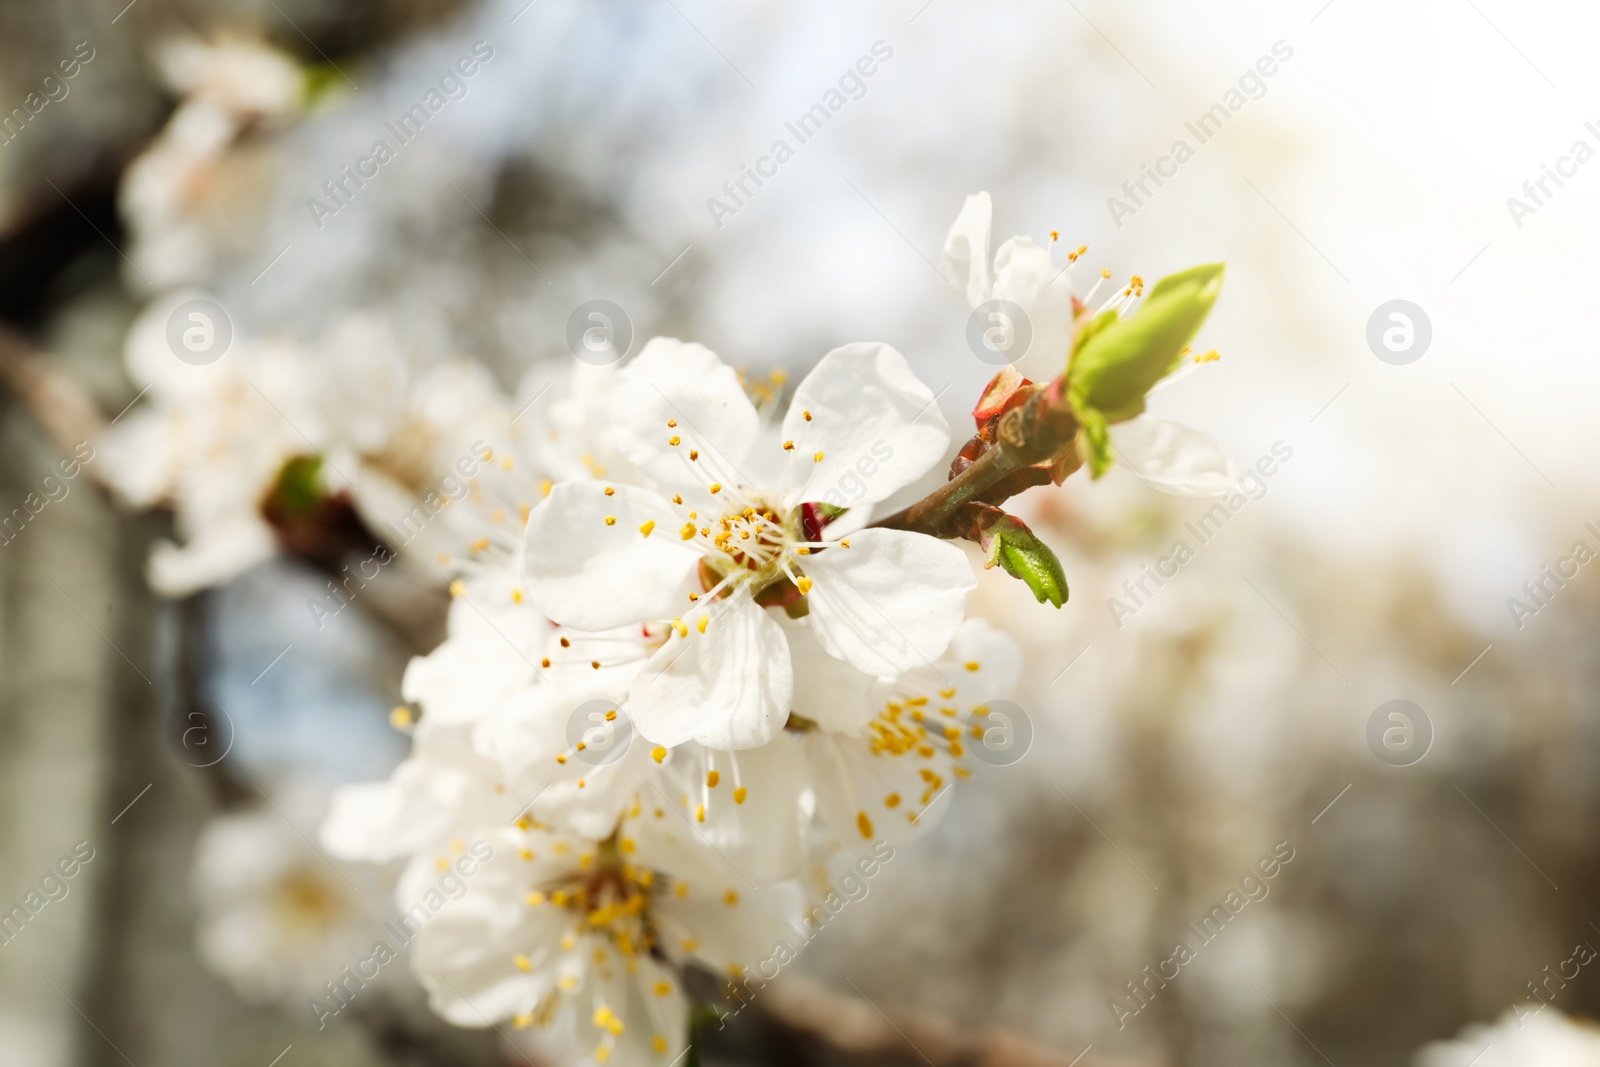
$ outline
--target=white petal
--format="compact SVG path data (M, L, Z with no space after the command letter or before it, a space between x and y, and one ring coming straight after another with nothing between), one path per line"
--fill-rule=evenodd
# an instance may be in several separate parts
M934 662L944 651L962 621L967 593L977 584L965 553L953 544L918 533L869 528L849 537L850 547L832 547L805 558L804 571L815 583L808 597L816 636L826 651L877 677L895 674Z
M668 747L692 740L716 749L746 749L766 744L783 727L789 712L793 678L786 638L775 621L746 595L738 593L714 605L706 633L698 633L691 618L688 637L673 635L642 669L625 706L643 737Z
M992 223L992 201L987 191L966 196L962 209L946 236L941 259L941 273L954 298L967 310L972 310L990 298L990 278L989 251Z
M800 483L784 494L789 505L815 500L848 507L881 501L922 475L945 456L950 431L938 407L935 395L913 374L904 357L890 345L858 342L830 351L800 384L783 424L783 437L796 443L790 476ZM796 480L793 465L805 474Z
M677 517L666 500L647 490L619 485L606 497L602 483L559 483L529 517L525 535L526 576L531 594L547 616L559 623L593 631L679 615L688 604L689 578L698 565L699 553L679 541ZM648 537L641 532L646 523L655 523Z
M171 492L183 457L173 418L169 415L146 408L128 413L117 426L109 426L96 443L95 456L101 477L108 481L122 504L136 508L150 508Z
M1028 348L1015 362L1019 372L1036 381L1047 381L1061 374L1066 366L1074 332L1070 273L1054 265L1048 248L1041 247L1028 237L1014 237L1002 244L996 254L993 297L1017 303L1028 317L1031 338Z
M200 589L228 581L260 562L276 555L278 548L275 534L265 522L253 516L239 516L209 525L199 530L181 547L162 540L153 546L146 570L147 578L156 591L168 596L185 596Z
M676 746L662 769L660 790L648 790L646 799L656 804L671 803L681 813L671 817L692 830L749 880L763 884L798 877L806 860L810 813L802 794L809 785L797 736L781 730L768 745L736 752L718 751L691 744ZM716 775L716 785L710 785L712 770Z
M816 723L824 730L858 734L881 708L872 698L877 678L826 652L818 641L809 619L790 620L785 617L779 620L788 638L795 683L791 706L793 712Z
M894 843L935 824L949 806L949 796L954 779L952 760L942 749L931 749L932 756L913 751L901 754L874 752L866 739L813 730L804 737L817 803L817 811L832 847L857 849L878 838ZM931 779L923 776L924 770L934 775Z
M713 481L738 482L737 474L759 433L759 416L743 390L736 372L705 347L668 338L654 338L616 377L614 430L620 451L648 477L664 485L701 487ZM693 465L687 458L689 450L698 450L701 458ZM667 442L676 435L681 441L675 448Z
M530 605L481 603L463 596L452 599L449 611L449 637L431 653L411 659L401 680L404 699L422 704L428 716L438 722L470 722L490 712L512 691L532 683L538 674L534 666L542 642L552 628Z
M421 842L407 834L404 819L405 799L399 787L390 781L361 783L339 787L333 794L329 810L319 830L320 843L327 851L340 858L375 863L384 863L409 853Z
M1194 429L1148 416L1141 416L1112 426L1109 431L1117 459L1127 463L1138 475L1162 492L1185 497L1220 496L1234 487L1239 477L1231 459L1213 437Z

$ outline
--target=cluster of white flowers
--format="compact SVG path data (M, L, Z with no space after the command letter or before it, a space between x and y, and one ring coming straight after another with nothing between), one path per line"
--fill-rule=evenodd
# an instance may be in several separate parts
M238 336L222 359L196 365L172 350L172 309L196 294L176 293L150 307L129 335L128 369L149 400L118 420L104 446L110 480L130 505L171 507L182 543L157 546L151 583L175 595L220 582L284 548L297 552L342 521L430 570L451 592L447 640L407 667L395 724L413 733L413 752L388 781L340 789L320 833L325 848L345 860L404 864L396 897L405 915L472 845L474 875L463 895L419 912L412 965L439 1014L464 1027L512 1023L531 1045L560 1062L672 1064L689 1038L689 967L736 984L785 927L827 904L854 853L883 850L934 823L989 728L990 702L1008 696L1022 668L1016 643L965 608L976 582L970 553L945 536L875 519L874 508L945 463L953 441L936 396L888 344L849 344L827 353L793 391L782 419L774 419L782 376L756 390L705 346L655 337L624 365L577 364L556 384L531 375L515 398L470 361L416 362L374 316L354 316L315 346ZM990 201L971 196L947 238L943 269L969 307L1002 298L1025 308L1036 336L1030 368L1065 403L1061 374L1089 332L1102 343L1084 356L1086 379L1148 342L1104 341L1144 291L1137 277L1095 310L1076 298L1046 247L1015 237L989 262ZM1232 482L1230 464L1208 437L1143 416L1143 386L1096 418L1116 426L1109 446L1157 488L1198 495ZM993 448L997 414L1044 390L1008 368L979 403L973 448ZM1185 341L1213 301L1221 268L1208 268L1198 314L1168 332L1156 379L1192 369ZM1059 442L1036 482L1064 477L1091 453L1109 463L1103 436ZM1006 558L1020 578L1019 558L1054 557L1034 539ZM1106 387L1071 401L1086 419Z
M569 451L568 480L548 482L534 465L506 455L471 514L482 524L459 545L447 641L408 667L402 693L420 712L413 755L388 782L343 789L323 829L324 846L345 858L409 861L400 897L468 840L485 839L495 852L468 894L420 932L415 965L437 1011L465 1026L515 1020L560 1059L671 1063L688 1036L680 969L692 962L733 980L770 951L786 920L800 919L842 852L898 840L932 823L982 726L986 702L1006 695L1021 665L1014 643L983 621L963 619L974 570L962 548L922 533L868 527L871 508L945 458L950 433L931 393L890 346L860 343L831 351L797 387L781 425L765 428L737 373L704 347L658 337L620 368L585 368L583 385L539 412L538 454ZM819 503L829 488L866 459L874 471L860 502L846 512ZM575 433L574 410L602 399L607 419Z

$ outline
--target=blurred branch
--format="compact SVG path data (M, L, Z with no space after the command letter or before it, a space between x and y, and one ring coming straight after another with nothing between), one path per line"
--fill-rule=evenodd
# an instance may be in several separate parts
M1128 1067L1155 1067L1153 1061L1113 1060L1079 1054L1077 1059L993 1026L977 1032L964 1031L944 1019L896 1012L892 1019L869 1001L835 993L802 976L790 974L764 990L758 1004L763 1015L778 1026L829 1047L846 1058L875 1063L890 1061L922 1062L934 1067L1106 1067L1119 1063Z
M96 404L77 383L54 366L49 356L10 328L0 325L0 380L20 401L61 450L71 453L79 443L96 440L106 427L106 421Z

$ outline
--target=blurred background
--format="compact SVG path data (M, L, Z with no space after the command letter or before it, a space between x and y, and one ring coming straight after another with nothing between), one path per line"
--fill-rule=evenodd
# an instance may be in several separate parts
M406 659L436 642L443 619L352 610L320 629L305 609L337 562L287 554L203 593L163 598L145 585L146 556L172 520L115 508L95 472L51 481L83 426L120 417L145 388L123 359L139 311L192 288L219 302L240 334L314 347L332 361L352 316L377 317L418 357L481 359L509 391L531 370L568 361L567 319L586 300L614 301L637 333L696 339L749 370L800 373L837 343L882 339L905 353L958 429L994 366L975 358L934 264L966 194L992 193L996 233L1089 246L1077 281L1228 261L1227 286L1200 340L1223 359L1152 402L1154 411L1216 434L1241 466L1271 467L1258 497L1194 536L1212 502L1161 497L1126 471L1024 498L1019 509L1065 561L1073 595L1054 613L998 571L984 574L974 607L1025 645L1031 748L1015 765L982 768L938 828L900 856L759 1008L705 1044L710 1062L1225 1065L1600 1063L1579 1025L1530 1054L1526 1037L1599 1012L1600 874L1600 567L1594 319L1600 183L1594 8L1569 2L1312 0L1207 4L905 0L834 5L676 0L6 1L0 27L0 511L47 496L0 544L0 910L72 867L21 935L0 944L0 1064L300 1064L520 1064L491 1031L454 1030L431 1016L402 968L356 1010L319 1030L304 998L390 915L384 872L330 864L311 843L332 786L385 775L409 747L389 723ZM329 188L466 55L480 60L461 93L363 184ZM763 183L736 184L865 55L879 60L842 107ZM1172 577L1146 579L1181 539L1196 550ZM1172 981L1150 981L1180 940L1195 949ZM1194 929L1220 904L1232 919L1210 940ZM1411 334L1386 348L1395 300ZM1499 1037L1467 1029L1512 1015Z

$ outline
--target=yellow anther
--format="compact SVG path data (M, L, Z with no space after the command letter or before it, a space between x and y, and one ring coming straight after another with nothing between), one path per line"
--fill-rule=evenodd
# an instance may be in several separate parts
M725 903L729 906L733 906L737 905L739 898L737 891L730 889L725 892L724 897Z
M747 796L747 789L741 786L736 788L733 793L733 798L736 804L742 804L745 800Z
M452 597L461 597L465 595L466 591L466 587L463 581L456 579L450 583L449 590Z
M604 495L609 497L614 495L615 491L613 487L607 486L604 490Z
M676 447L681 444L681 438L675 434L668 441L669 445Z
M802 413L803 417L806 422L812 421L812 414L807 410L803 410Z
M514 956L514 962L518 969L527 972L532 970L532 964L530 959L525 955L519 953Z
M697 461L699 454L697 450L690 450L689 457L691 461Z
M709 491L713 494L719 493L721 491L722 487L720 483L712 483L709 487Z
M704 614L697 620L696 627L697 631L702 634L706 632L709 622L709 615Z
M976 672L981 669L981 664L976 661L969 661L964 664L965 669L970 672Z
M681 618L673 618L671 625L680 637L687 637L688 627Z
M873 824L865 811L859 811L856 822L859 831L864 838L869 839L873 836Z
M546 902L546 898L544 894L537 891L526 894L525 901L529 906L541 906Z
M796 579L796 585L799 591L803 595L808 595L813 585L813 581L810 577L802 575Z
M403 729L412 725L414 719L411 709L402 705L392 709L390 713L390 720L391 726L397 729Z
M665 1036L657 1034L652 1038L652 1046L654 1051L658 1054L665 1054L668 1050L668 1041ZM658 987L665 984L666 983L658 983ZM657 994L661 996L667 994Z
M707 771L706 780L707 787L714 788L719 784L720 778L720 774L715 768Z
M669 751L665 747L657 746L651 752L652 758L659 764L663 762Z
M642 536L647 537L652 533L656 525L655 520L648 520L639 527Z
M678 425L675 419L668 419L667 424L668 428L674 428Z
M675 505L680 505L684 502L680 494L675 494L672 499Z
M490 540L486 537L472 542L469 546L469 551L476 553L486 550L490 545Z
M885 797L885 806L892 809L898 806L901 801L900 795L896 792L892 792Z
M820 450L814 453L814 462L822 462L826 453Z
M695 526L692 522L688 522L680 529L680 535L683 540L688 540L693 538L695 534Z
M705 819L705 806L703 803L696 806L696 821L704 823Z
M617 520L615 516L606 516L604 521L606 526L613 526L616 524Z
M674 885L674 895L679 899L686 899L689 892L689 888L686 882L680 881Z

